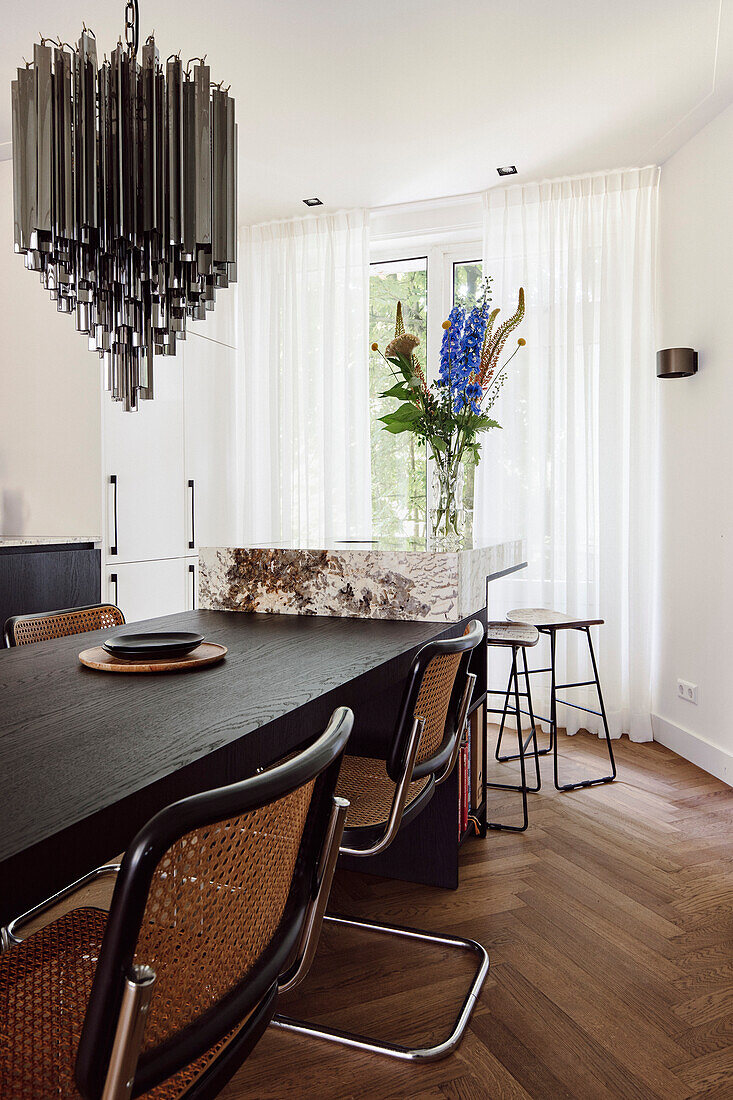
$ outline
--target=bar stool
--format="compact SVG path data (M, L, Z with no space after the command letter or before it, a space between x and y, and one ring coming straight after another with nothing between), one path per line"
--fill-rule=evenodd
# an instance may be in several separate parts
M496 758L502 761L519 758L521 781L520 785L489 782L484 778L484 791L491 789L515 791L522 794L523 822L520 826L488 821L488 801L486 805L485 829L519 832L526 830L528 825L528 810L527 793L539 791L541 783L539 757L525 649L539 644L539 632L534 625L505 622L488 622L486 632L487 646L512 648L512 662L507 692L488 689L487 695L501 695L505 697L504 708L487 707L487 714L503 714L496 754ZM499 746L507 714L515 714L517 726L518 753L513 756L499 757ZM533 788L527 785L525 753L532 741L536 780ZM525 691L519 691L518 655L521 649L523 659L525 678ZM531 728L525 740L521 720L522 713L529 713ZM483 760L488 761L488 721L484 725ZM520 705L520 698L527 698L528 711L523 711ZM510 706L509 701L514 695L514 707Z
M590 630L592 626L602 625L605 620L598 618L579 618L548 609L532 608L511 610L506 617L509 623L535 627L540 633L550 638L550 669L528 669L526 678L529 707L531 711L529 684L529 675L549 672L551 676L550 744L547 750L542 750L541 756L552 750L553 758L554 786L557 790L566 791L612 782L617 773L595 655ZM557 721L557 703L602 717L611 770L610 774L598 778L560 784L558 770ZM559 630L577 630L586 635L594 676L593 680L557 684L556 679L556 635ZM586 686L595 686L600 708L596 710L566 700L558 699L556 693L557 689L563 690Z

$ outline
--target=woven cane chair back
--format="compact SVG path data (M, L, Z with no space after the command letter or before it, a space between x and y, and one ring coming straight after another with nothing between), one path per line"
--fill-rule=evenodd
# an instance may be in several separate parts
M446 721L457 674L463 657L461 653L437 656L433 658L424 671L414 712L415 717L424 718L425 724L418 748L416 761L419 765L436 754L442 746L446 729Z
M9 647L20 646L95 630L106 629L125 624L125 618L120 609L114 605L103 604L63 610L43 614L15 616L6 622L5 631L6 642Z
M483 626L476 620L472 620L461 637L427 644L418 654L408 683L388 766L390 777L397 782L403 769L406 743L414 718L422 718L425 724L418 748L413 776L416 780L435 772L450 758L454 740L462 732L456 728L458 708L471 654L483 637Z
M308 749L260 775L227 788L194 796L163 810L140 832L126 852L112 901L105 940L96 971L77 1061L77 1079L89 1095L96 1095L101 1082L99 1050L111 1049L122 978L134 964L150 966L156 974L133 1091L147 1091L222 1042L267 995L288 966L302 930L303 915L316 887L316 867L325 834L342 756L354 717L345 708L336 711L325 733Z
M314 785L312 781L273 803L185 835L168 850L154 873L135 954L135 962L152 967L156 975L155 993L150 1005L142 1050L150 1050L170 1039L213 1006L244 979L272 941L282 919L292 883Z

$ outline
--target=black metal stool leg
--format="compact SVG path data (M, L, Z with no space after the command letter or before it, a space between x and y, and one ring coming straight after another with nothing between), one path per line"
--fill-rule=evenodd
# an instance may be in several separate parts
M523 648L522 652L523 660L523 669L526 687L526 691L528 702L528 707L532 724L532 728L536 729L530 686L530 677L531 671L528 667L526 649ZM542 756L549 755L553 750L553 734L551 727L549 736L548 746L540 750L537 746L536 737L535 738L535 748L537 756Z
M523 749L525 753L531 741L534 746L533 752L535 767L535 785L527 788L529 793L537 793L541 788L541 774L539 760L539 755L545 755L551 750L547 749L542 751L538 750L535 721L532 702L526 651L525 647L521 647L523 663L523 673L525 681L525 696L527 700L527 713L530 719L530 733L523 741ZM495 756L498 762L503 763L520 759L520 753L499 756L499 748L504 728L508 705L512 690L512 675L511 672L507 689ZM517 679L520 671L515 670Z
M512 672L510 671L505 697L505 700L495 753L495 760L502 762L508 758L506 757L502 759L500 756L500 749L505 726L506 719L512 685Z
M617 773L598 670L589 626L580 628L586 635L595 679L586 683L595 685L601 711L594 711L589 708L560 701L564 705L569 705L601 717L603 723L611 770L610 774L599 778L563 784L559 783L558 764L556 713L557 700L556 695L555 660L555 630L551 631L552 683L551 715L553 728L555 735L554 768L554 783L557 790L566 791L589 787L614 781ZM585 686L586 682L561 684L562 688Z
M603 779L602 782L608 782L612 781L616 778L617 772L612 746L612 742L610 734L600 681L591 635L590 628L586 628L586 633L596 686L597 693L600 707L611 768L611 774Z
M512 647L512 662L511 681L513 685L514 699L514 711L517 723L518 753L520 764L521 783L517 785L484 782L484 789L508 790L517 792L522 794L522 804L523 812L522 825L517 826L488 821L488 799L486 807L486 828L490 829L517 832L525 831L528 826L528 803L527 798L528 790L526 778L524 732L522 728L519 686L519 676L517 667L518 647ZM536 766L539 774L539 762L535 753ZM511 713L507 706L505 701L505 710ZM492 712L487 707L487 714ZM526 741L531 741L531 735Z
M553 743L553 771L555 789L562 789L559 782L558 763L557 709L556 690L556 638L554 629L549 631L550 651L551 685L550 708L550 716L551 736Z
M541 775L539 759L539 755L545 755L549 750L539 750L538 745L535 720L530 685L528 666L526 653L526 649L523 646L522 650L523 668L525 683L526 696L530 722L531 736L534 746L534 754L536 778L535 785L531 790L534 794L541 789Z
M536 732L536 719L534 713L531 693L530 680L530 675L551 671L547 669L529 669L525 647L522 647L523 673L525 684L525 692L523 693L527 700L528 707L526 713L530 716L531 726L531 737L534 742L534 755L537 757L549 755L553 750L553 732L550 728L548 746L539 750ZM495 753L495 758L502 763L519 759L518 754L499 755L511 689L511 673L506 691L505 702ZM533 793L541 788L541 778L538 773L536 787L530 789ZM525 743L525 750L529 742L529 738ZM549 719L540 717L541 722Z

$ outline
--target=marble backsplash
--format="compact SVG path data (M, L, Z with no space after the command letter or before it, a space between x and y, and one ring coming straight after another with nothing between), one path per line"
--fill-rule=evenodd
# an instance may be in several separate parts
M514 540L489 546L455 552L368 549L204 548L199 551L199 606L204 609L293 614L456 622L486 606L486 582L492 575L517 565L523 560L523 540Z

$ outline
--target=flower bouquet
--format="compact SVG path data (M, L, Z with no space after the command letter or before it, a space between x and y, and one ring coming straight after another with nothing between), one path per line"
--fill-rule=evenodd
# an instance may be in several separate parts
M469 311L463 306L455 306L444 323L438 376L429 384L415 351L421 341L413 334L405 331L400 302L397 307L395 338L386 346L383 356L395 377L395 384L379 396L400 401L398 406L379 419L389 433L412 432L427 443L433 463L433 499L430 511L432 534L437 545L447 549L457 547L471 536L469 517L463 507L464 466L469 463L477 465L480 458L480 433L502 425L488 415L507 377L506 369L526 340L519 338L511 355L499 366L508 338L523 320L525 306L524 289L520 288L516 313L496 327L499 308L491 309L491 278L485 278L477 304ZM378 344L372 344L372 350L379 352Z

